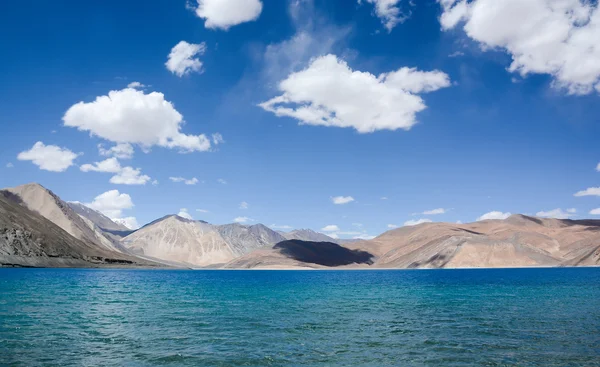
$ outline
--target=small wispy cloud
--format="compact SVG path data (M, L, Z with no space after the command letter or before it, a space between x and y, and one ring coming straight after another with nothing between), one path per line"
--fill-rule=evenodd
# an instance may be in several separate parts
M227 184L227 181L221 178L220 178L216 180L218 181L217 182L221 184L225 184L223 185Z
M334 196L336 197L331 197L332 202L337 205L341 205L349 203L354 201L355 199L351 196Z
M249 204L246 202L244 201L240 203L239 208L242 209L247 209L249 208Z
M187 179L183 177L169 177L170 180L177 183L182 182L187 185L196 185L199 181L196 177L190 178L192 179Z

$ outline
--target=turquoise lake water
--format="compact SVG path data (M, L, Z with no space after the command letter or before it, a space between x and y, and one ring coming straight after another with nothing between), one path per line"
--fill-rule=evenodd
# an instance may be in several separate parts
M0 365L15 366L600 366L600 268L559 269L370 271L191 271L40 269L0 269Z

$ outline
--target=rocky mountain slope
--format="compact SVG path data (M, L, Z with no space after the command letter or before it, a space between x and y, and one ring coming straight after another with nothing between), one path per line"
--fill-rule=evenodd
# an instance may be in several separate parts
M87 242L76 238L40 214L27 208L21 198L9 191L0 190L0 266L51 267L88 267L111 266L157 266L157 264L103 248L94 243Z
M281 235L265 226L260 224L249 226L238 224L231 224L219 226L200 221L189 220L175 215L171 215L155 221L143 227L122 240L123 245L134 253L171 261L180 262L197 266L207 266L226 263L251 251L265 247L271 247L277 243L286 240Z
M108 250L117 251L121 251L116 242L104 235L103 230L99 228L91 221L77 214L70 206L51 191L36 183L31 183L12 188L4 189L17 196L28 209L38 213L58 226L74 237L86 243L93 243Z

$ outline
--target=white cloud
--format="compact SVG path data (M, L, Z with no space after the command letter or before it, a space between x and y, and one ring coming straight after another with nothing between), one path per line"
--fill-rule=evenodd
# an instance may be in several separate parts
M126 86L129 88L143 88L147 86L139 82L135 81L130 83Z
M388 197L384 197L386 196L382 197L381 196L380 200L388 200Z
M193 217L189 213L187 208L181 208L178 214L176 215L178 216L189 220L193 220Z
M12 168L15 166L10 162L6 164L6 168Z
M451 58L463 56L465 55L464 52L460 51L456 51L452 53L447 56Z
M292 230L290 229L294 228L288 225L283 225L271 224L269 227L273 229L288 230Z
M154 180L150 183L155 186L159 184L159 181L155 179L156 180Z
M597 208L592 210L588 213L591 215L600 215L600 208Z
M573 208L569 208L568 210L567 208L567 213L575 214L577 211L577 209Z
M24 161L32 161L33 164L37 165L40 169L55 172L62 172L66 170L75 163L72 163L78 155L67 148L63 148L53 145L45 145L42 141L37 141L30 150L24 151L18 154L17 159Z
M93 164L84 164L80 166L80 171L87 172L93 171L93 172L116 173L108 182L115 184L138 185L144 185L151 179L148 175L143 175L140 168L134 168L129 166L125 167L122 167L116 158L112 157L100 162L96 162Z
M120 143L106 150L102 144L98 144L99 155L110 157L115 157L121 159L132 159L134 152L133 146L128 143Z
M254 221L254 220L248 217L242 216L240 217L235 217L233 221L237 223L245 223L250 221Z
M448 75L440 71L424 72L405 67L393 72L380 74L376 76L367 72L353 71L346 62L330 54L312 60L311 64L305 69L291 74L284 80L279 83L278 87L282 94L258 105L279 117L285 116L295 118L302 124L341 127L352 127L360 133L368 133L385 129L390 130L403 129L408 130L417 122L415 115L426 108L422 98L415 93L431 92L451 85Z
M204 209L196 209L197 212L204 213L209 213L209 211Z
M596 171L600 172L600 163L598 163L598 165L596 167Z
M231 27L243 23L256 20L261 13L263 4L260 0L197 0L198 6L195 11L196 15L200 18L205 19L205 27L211 29L218 29L227 30Z
M351 196L337 196L331 198L332 202L337 205L341 205L349 203L354 201L355 199Z
M554 79L553 86L567 89L569 94L587 94L600 89L600 49L597 44L600 37L600 11L594 2L575 0L472 0L440 0L443 10L440 22L444 30L455 28L459 24L464 24L463 28L467 36L480 43L482 49L503 49L512 56L512 62L507 71L518 72L522 77L531 74L550 74Z
M321 231L328 232L335 232L340 231L340 228L336 225L327 225L321 229Z
M200 56L204 54L206 50L206 45L204 42L199 44L191 44L185 41L181 41L173 47L168 56L168 59L165 65L169 71L180 77L194 72L203 73L202 67L203 63L195 56Z
M335 239L339 239L339 236L335 233L327 233L326 235L330 237L331 238Z
M178 148L180 152L207 151L211 148L210 139L203 134L199 135L187 135L179 132L184 123L183 116L176 110L171 102L165 100L163 93L153 92L146 94L142 91L130 88L117 91L110 91L107 96L98 96L94 102L80 102L70 107L62 118L65 126L74 127L82 131L88 131L93 135L117 143L140 144L144 150L148 150L154 145L169 148Z
M123 225L128 228L132 230L138 229L140 226L137 221L138 220L134 217L127 217L123 218L112 218L112 220L116 223Z
M114 184L137 185L145 185L151 179L149 176L141 174L141 169L139 168L134 169L133 167L123 167L121 171L119 172L108 181Z
M221 184L227 184L227 181L221 178L220 178L216 180L218 181L217 182Z
M486 213L481 216L477 219L477 221L490 220L495 219L502 220L507 218L512 214L509 212L504 213L499 211L492 211L487 213Z
M575 212L565 211L559 208L547 211L540 211L536 213L536 216L541 217L553 218L560 219L567 219L573 216Z
M212 140L214 145L218 145L224 143L224 140L221 134L219 133L215 133L213 134L212 135Z
M196 177L190 178L192 179L187 179L183 177L169 177L169 181L170 180L177 183L180 182L182 182L187 185L196 185L199 181Z
M96 162L93 164L84 164L80 166L80 170L84 172L88 172L92 171L97 172L116 173L121 172L122 168L118 160L113 157L100 162Z
M403 23L411 14L403 14L400 9L399 4L401 0L366 0L368 3L373 4L375 8L375 12L376 16L380 19L385 28L390 32L398 23ZM358 0L359 5L362 0Z
M446 209L442 208L435 208L437 209L427 210L425 211L421 214L428 215L435 215L444 214L446 213Z
M387 227L391 229L399 228L398 227L398 225L394 224L388 224Z
M247 202L244 201L240 203L239 208L242 209L248 209L249 205Z
M584 190L578 192L573 195L577 197L588 196L600 196L600 187L591 187Z
M429 219L423 218L421 219L415 220L411 220L404 222L404 226L413 226L418 225L424 223L429 223L433 222Z
M117 190L110 190L95 197L91 203L86 203L85 205L104 214L105 215L112 218L119 218L122 214L122 210L134 208L134 204L129 194L121 193Z

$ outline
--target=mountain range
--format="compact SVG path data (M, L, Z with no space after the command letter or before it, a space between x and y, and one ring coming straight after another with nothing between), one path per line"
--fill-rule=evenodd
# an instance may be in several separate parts
M246 268L446 268L491 267L588 266L600 265L600 220L577 220L545 219L522 215L514 215L504 220L487 220L466 224L428 223L391 230L371 240L347 241L334 239L321 233L306 229L279 232L261 224L247 226L237 223L220 225L168 215L149 223L137 230L131 230L97 211L77 202L65 202L49 190L38 184L28 184L0 191L0 266L76 267L123 266L129 267Z

